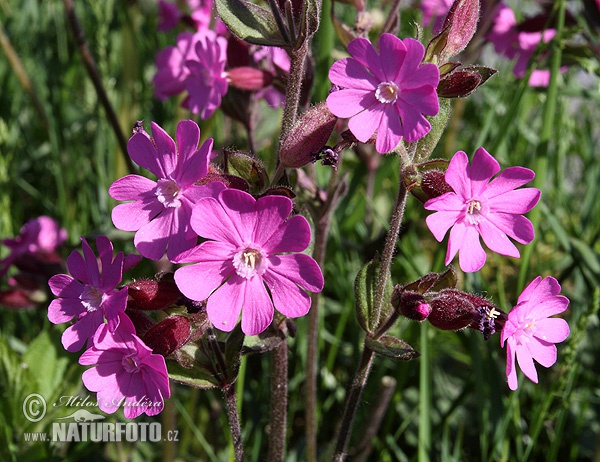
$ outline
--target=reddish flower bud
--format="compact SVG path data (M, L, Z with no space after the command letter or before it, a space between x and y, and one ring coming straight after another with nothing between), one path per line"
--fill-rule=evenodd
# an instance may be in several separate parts
M227 77L228 83L232 86L243 90L254 91L259 90L272 84L273 77L270 73L262 70L245 66L243 67L238 67L231 69L227 72Z
M6 290L0 291L0 305L6 308L17 309L21 309L32 308L36 306L36 302L31 299L27 291L22 290L18 289L12 290Z
M281 161L286 167L293 168L299 168L311 162L314 158L314 154L320 151L326 145L338 118L332 114L327 107L326 103L322 102L308 110L296 123L290 130L285 137L281 145L280 156Z
M444 54L448 57L455 56L466 47L471 40L476 31L480 10L480 0L455 0L445 20L443 30L448 28L447 43L444 49Z
M463 69L455 70L446 74L441 78L437 88L438 96L448 98L465 97L472 93L488 79L497 72L495 69L478 66L472 66Z
M175 303L182 295L174 281L164 279L159 281L147 279L141 279L131 283L128 287L128 292L129 296L128 303L128 308L140 310L159 310L167 307Z
M416 292L402 290L400 286L396 286L392 295L391 302L395 309L398 311L404 316L412 320L421 321L425 320L431 312L431 308L424 296Z
M453 191L452 187L445 181L445 173L437 170L431 170L423 173L420 185L422 190L429 199L431 199Z
M175 315L167 318L157 324L147 331L142 339L146 345L152 349L155 354L159 354L163 356L168 356L187 342L190 337L192 329L190 321L187 316Z
M142 338L148 330L150 330L156 323L153 319L143 312L135 309L128 309L127 307L125 313L130 319L134 325L136 334L138 337Z

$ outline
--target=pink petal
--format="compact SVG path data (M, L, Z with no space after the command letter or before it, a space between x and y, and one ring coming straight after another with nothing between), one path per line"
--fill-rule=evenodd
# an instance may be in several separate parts
M255 277L245 281L244 288L244 297L242 311L242 331L247 335L257 335L263 332L271 323L273 319L274 311L273 304L268 294L261 277Z
M352 117L364 110L370 108L379 104L375 97L375 93L373 90L351 89L343 89L331 93L327 98L327 106L332 113L338 117L345 118Z
M108 322L109 330L114 333L120 323L119 314L124 313L127 303L128 291L127 287L125 287L109 295L102 304L101 307Z
M117 180L109 187L109 195L116 200L124 200L124 201L141 199L156 188L157 183L147 178L137 175L131 174Z
M385 113L384 108L382 103L379 103L374 106L357 114L350 119L348 125L350 130L359 141L366 142L370 139L373 134L381 125L381 120ZM383 132L382 135L386 136Z
M504 233L486 219L481 219L479 225L479 232L484 242L489 249L499 254L517 258L521 255L518 250L512 242L508 238L505 233Z
M191 225L192 229L201 237L229 243L235 247L239 246L244 240L241 236L237 228L238 224L229 216L229 210L225 210L219 201L211 197L207 197L198 201L192 210Z
M166 178L172 175L177 165L177 149L173 140L164 129L154 122L152 122L151 127L153 137L157 152L156 154L158 163L159 163L164 174L161 178Z
M256 203L256 224L251 241L262 246L266 249L278 244L276 241L271 242L271 238L283 227L285 221L291 212L293 207L292 201L286 197L273 195L260 198ZM298 220L294 220L295 223L301 223Z
M139 253L145 257L152 260L160 260L164 255L169 239L174 210L165 208L164 211L151 221L140 228L135 235L134 240L134 244Z
M126 349L135 350L136 348L134 336L135 332L135 327L129 317L124 313L119 313L119 323L118 327L115 331L111 332L107 324L102 324L96 331L94 337L94 347L98 349L107 350L121 350Z
M431 115L436 115L439 111L439 101L434 87L425 85L416 88L406 89L401 89L398 100L396 103L400 110L402 115L402 119L415 119L422 114ZM414 123L410 125L415 125Z
M306 315L311 307L311 297L295 283L285 277L272 273L265 273L264 279L268 286L276 309L286 316L293 318Z
M201 179L207 174L210 160L210 154L212 150L213 140L208 138L198 150L198 143L200 135L200 131L197 125L192 121L183 121L178 125L177 132L177 137L179 149L179 161L176 176L179 186L188 186Z
M569 302L568 298L561 296L554 296L544 301L540 301L532 305L529 303L531 307L531 310L535 312L536 319L541 319L549 317L563 312L567 309Z
M223 258L223 254L230 254L231 250L223 244L209 241L202 244L198 248L202 255L203 260L194 265L183 267L176 270L174 278L178 287L185 296L193 300L200 301L207 299L224 281L235 273L235 269L231 262L230 255L227 260Z
M545 342L532 339L526 344L533 359L543 366L548 367L552 366L556 362L557 358L557 351L556 346L552 343Z
M251 195L243 191L236 189L226 189L220 193L219 198L224 210L236 228L241 240L239 244L252 241L257 225L257 220L259 215L257 211L261 203ZM271 215L267 208L274 205L277 209L277 213L273 214L273 218L282 213L281 208L285 208L289 206L291 212L291 201L285 197L267 196L262 204L263 213L268 217Z
M82 316L71 326L66 329L63 334L61 339L63 346L67 351L72 352L78 351L83 347L85 343L92 340L94 334L98 328L104 321L102 312L100 310L93 312L89 312Z
M60 299L53 299L48 308L48 319L54 324L61 324L69 321L81 313L85 310L78 298L64 298Z
M184 195L192 204L194 204L203 198L208 197L218 198L220 192L228 188L222 182L218 181L212 181L206 184L198 186L196 185L192 185L186 188Z
M132 160L141 167L147 169L159 178L165 178L166 176L162 166L158 161L157 156L157 151L151 140L144 133L135 133L128 142L127 149Z
M515 190L500 194L487 200L491 212L497 212L515 214L523 214L528 212L535 207L539 201L541 195L541 191L535 188L522 188L524 189ZM487 196L487 190L485 195Z
M164 210L164 206L159 202L153 193L142 201L139 200L134 202L116 205L112 211L111 216L114 226L119 229L126 231L136 231L157 216L160 212Z
M380 153L386 153L394 150L402 138L403 133L403 129L398 112L395 106L391 105L384 105L384 113L377 131L376 150Z
M82 237L82 248L85 261L85 267L88 278L89 284L94 287L99 288L101 284L98 263L96 256L87 242L85 238Z
M472 197L476 197L482 195L485 190L490 179L501 170L499 163L482 147L475 151L475 153L470 167L468 167L468 175L471 185L471 191Z
M516 368L515 361L515 347L513 339L509 338L507 345L507 357L506 372L509 388L514 391L518 388L518 384Z
M207 305L207 312L209 319L217 329L228 332L232 330L236 325L243 306L245 301L245 288L246 280L234 275L208 298Z
M348 45L348 51L357 61L371 71L375 77L380 82L385 81L385 76L382 70L382 66L380 58L374 47L369 40L360 37L351 41Z
M83 285L79 282L74 279L70 276L65 274L58 274L53 276L52 276L48 282L48 284L52 292L55 296L69 298L78 298L81 294L83 290Z
M258 241L258 242L268 254L284 252L300 252L306 249L310 243L311 237L311 230L307 220L302 215L295 215L279 226L264 242ZM262 230L264 236L267 233Z
M399 71L406 66L407 48L406 44L400 39L394 35L386 33L381 35L379 41L380 59L382 67L381 68L385 76L385 80L389 82L396 81ZM406 39L411 46L410 39ZM425 51L421 44L421 48ZM422 60L423 55L421 55Z
M473 226L465 226L466 230L462 244L460 248L459 259L460 268L465 272L475 272L482 268L486 260L486 255L481 245L478 232ZM456 226L451 230L450 239L452 239L452 233L456 227Z
M450 212L442 211L430 215L426 217L426 224L438 242L441 242L448 230L461 220L462 211L448 211ZM456 253L455 251L450 260L453 258Z
M323 276L320 268L315 260L309 256L304 254L285 254L287 255L272 256L268 257L269 265L267 272L271 278L282 278L287 279L299 285L303 288L312 292L319 292L323 289L324 283Z
M527 377L534 383L538 383L538 377L536 369L531 354L526 346L522 345L517 345L516 350L517 362L520 368Z
M462 214L466 214L464 201L459 198L456 193L452 192L448 192L440 196L433 198L429 200L424 204L424 208L427 210L443 211L450 212L459 212Z
M559 343L565 340L570 333L569 325L564 319L558 318L547 318L538 320L532 328L535 336L536 337L546 342Z
M466 201L472 198L470 180L467 175L467 173L469 166L469 161L465 151L458 151L452 158L448 166L445 176L446 181L463 201Z
M191 215L191 205L183 204L172 214L173 218L167 251L167 256L170 261L176 258L179 254L192 248L197 245L197 236L190 227Z
M67 266L72 276L76 279L86 284L89 283L85 261L83 257L79 251L73 250L67 259Z
M499 229L518 242L522 244L529 244L535 237L533 225L527 218L521 215L510 214L494 212L487 213L487 219L495 225Z
M401 116L403 127L403 133L404 139L408 142L413 142L427 135L431 129L431 126L427 119L419 112L414 111L407 106L401 110Z
M529 169L521 167L510 167L504 170L489 183L486 189L485 195L489 199L501 194L511 191L533 180L535 176L535 173Z
M381 82L365 69L366 68L353 58L347 58L335 62L332 66L329 72L329 78L333 84L349 89L358 89L373 92Z
M401 88L406 90L424 86L431 86L434 90L438 86L440 78L438 67L434 64L430 63L420 65L417 69L412 69L407 66L403 66L398 76L397 81Z
M424 46L417 40L411 38L407 38L402 41L406 51L400 65L399 71L395 77L395 81L401 84L402 88L409 88L413 86L415 72L420 68L422 60L424 56L425 50ZM429 66L422 68L426 72L437 73L437 79L439 82L439 70L437 70L437 66L433 65L436 69L436 71L432 71L433 68ZM438 82L431 82L423 81L418 85L426 85L430 84L436 88Z

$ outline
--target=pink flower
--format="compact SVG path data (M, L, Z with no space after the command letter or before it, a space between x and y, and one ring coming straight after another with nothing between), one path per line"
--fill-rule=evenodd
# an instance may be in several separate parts
M66 240L68 235L66 230L62 228L55 220L47 216L40 216L40 217L30 220L23 225L18 236L12 239L3 239L2 244L10 249L10 254L5 258L0 261L0 277L4 276L11 265L21 257L28 255L34 255L54 252Z
M289 75L290 65L290 57L284 49L276 47L271 47L261 46L255 47L252 53L252 57L254 61L261 65L262 68L276 76L280 74L285 75ZM275 108L284 106L285 100L285 95L271 85L256 92L255 97L258 99L263 98L269 106Z
M97 392L98 407L104 412L113 413L123 404L125 418L132 419L144 413L150 416L160 413L164 406L164 400L170 397L169 379L164 357L153 353L135 334L135 329L130 319L123 314L118 328L112 333L106 324L99 327L94 336L93 347L84 352L78 362L83 365L95 365L95 367L84 371L82 378L85 386L92 392Z
M438 113L439 105L436 90L439 80L439 71L436 65L430 63L421 64L425 50L420 42L409 38L402 40L390 34L382 34L379 43L380 55L366 38L353 39L347 47L353 57L340 60L333 64L328 75L332 83L343 88L330 94L327 99L327 104L331 112L338 117L350 118L349 128L359 141L366 143L377 130L376 148L379 153L385 153L394 149L403 137L408 142L413 142L425 136L432 128L423 114L432 116Z
M162 0L159 0L158 5L158 9L159 21L157 29L162 32L170 30L177 26L182 15L181 14L176 4Z
M543 278L539 275L527 286L519 297L517 305L508 313L508 318L501 333L501 343L502 347L507 341L507 361L506 372L509 388L514 391L518 388L515 360L515 355L520 368L531 381L538 383L537 373L533 360L545 367L551 367L557 360L557 350L554 344L564 341L570 333L568 323L563 319L549 317L563 312L567 309L569 301L566 297L558 295L561 291L561 287L557 280L552 277Z
M136 255L125 257L121 251L113 259L113 246L109 239L100 235L96 241L100 262L99 266L95 255L86 240L82 238L83 257L78 251L73 251L67 259L67 266L72 276L61 274L53 276L48 283L53 294L59 298L52 301L48 309L48 319L55 324L65 323L76 317L76 322L64 331L62 338L63 347L68 351L78 351L87 340L89 346L97 329L107 319L109 329L114 332L119 323L119 314L125 311L128 293L127 287L116 289L117 285L121 282L123 270L130 268L139 262L140 257Z
M444 19L453 3L454 0L422 0L420 4L420 8L423 14L423 26L428 27L431 21L435 20L433 29L435 32L440 31L443 24Z
M178 94L184 91L186 87L185 81L190 74L190 72L186 65L186 61L195 59L196 55L196 51L195 47L200 38L204 34L200 33L193 34L189 32L184 32L177 36L176 46L170 46L162 50L157 54L155 63L157 68L157 72L153 79L155 94L158 99L163 101L174 95Z
M512 257L520 257L519 252L508 236L523 244L529 243L535 238L532 223L522 215L532 209L539 200L541 193L537 188L515 189L531 181L535 175L533 171L522 167L513 167L506 169L490 182L491 178L501 170L498 162L483 148L479 148L475 153L471 166L466 154L459 150L452 159L445 175L445 181L455 190L426 201L424 209L438 211L426 218L427 225L438 241L442 241L447 231L451 228L445 265L448 265L460 250L459 260L461 269L466 272L478 271L485 263L486 255L480 243L479 235L492 251Z
M179 122L177 129L177 147L171 137L159 126L152 121L153 140L144 132L135 133L128 142L128 152L134 162L152 172L159 180L154 181L138 175L129 175L114 182L109 189L109 194L116 200L134 202L118 205L112 211L113 224L119 229L127 231L137 231L134 240L136 248L144 257L155 260L161 259L166 249L168 258L172 259L180 253L195 246L197 237L188 224L191 216L192 205L200 198L215 194L225 187L222 183L213 182L203 186L193 184L206 175L213 142L209 137L198 150L200 130L195 122L188 120Z
M218 36L211 31L207 31L199 36L195 46L196 56L184 62L190 73L184 82L188 92L188 96L181 105L187 108L194 114L199 114L202 119L208 119L221 103L222 96L227 93L228 85L225 71L227 42L225 38Z
M305 315L310 310L311 300L305 290L317 292L323 289L323 277L317 262L307 255L299 253L309 245L311 232L307 220L299 215L288 218L292 208L292 200L282 196L266 196L257 200L242 190L228 189L221 192L218 199L208 198L200 200L194 208L192 216L192 228L202 237L210 240L203 243L178 258L178 262L197 263L175 271L175 281L182 293L192 300L201 301L207 299L207 313L211 322L220 330L231 331L235 326L242 311L242 331L248 335L255 335L264 331L272 321L275 308L285 316L296 317Z

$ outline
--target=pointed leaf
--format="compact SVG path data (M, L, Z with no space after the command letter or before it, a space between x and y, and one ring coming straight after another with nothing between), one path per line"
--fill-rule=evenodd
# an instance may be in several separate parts
M365 337L365 347L369 349L377 354L397 360L405 361L414 359L420 356L420 353L415 350L405 342L395 337L386 335L378 339L375 339L369 336Z

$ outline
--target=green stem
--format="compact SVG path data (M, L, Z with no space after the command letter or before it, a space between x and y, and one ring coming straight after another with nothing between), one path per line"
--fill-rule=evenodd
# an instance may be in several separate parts
M234 449L235 459L236 462L244 462L244 451L242 441L242 436L237 404L236 388L235 384L230 384L223 387L223 391L226 404L227 415L229 423L232 439Z
M99 100L106 112L108 120L115 134L126 164L130 172L135 172L136 170L131 159L127 153L127 141L123 132L121 129L119 121L106 92L95 61L86 42L85 36L75 12L73 0L63 0L67 16L80 54L83 60L85 67L97 93Z
M305 392L306 396L305 402L306 406L306 462L317 462L317 432L318 428L317 419L317 379L319 356L318 346L319 330L319 307L320 293L311 293L311 309L308 316L308 337ZM325 258L327 238L330 225L330 220L334 202L336 198L336 189L338 182L339 162L338 169L332 171L329 183L327 200L322 209L321 215L315 223L315 241L313 251L313 257L319 266L323 267Z
M431 446L431 422L430 418L431 412L430 408L431 404L431 391L430 384L431 382L428 343L428 324L424 322L421 326L420 343L420 375L419 398L419 427L418 450L418 462L428 462L430 459L429 455Z
M351 383L347 393L344 410L332 461L336 462L340 462L344 461L347 455L347 449L351 434L352 427L356 412L371 369L374 353L365 346L362 353L355 375Z
M287 341L283 340L272 352L271 392L270 411L270 427L268 453L267 460L271 462L283 462L285 457L287 424L287 404L288 382L288 358Z

